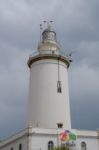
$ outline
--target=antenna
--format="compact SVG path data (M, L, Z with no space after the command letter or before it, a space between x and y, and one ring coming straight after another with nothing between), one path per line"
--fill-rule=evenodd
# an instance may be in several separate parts
M69 61L72 62L72 55L78 51L76 50L72 50L71 52L66 55L69 57Z
M42 28L43 30L42 24L40 24L40 42L42 38L41 36Z
M51 20L52 21L48 21L45 20L43 21L45 25L46 23L49 29L50 28L53 21Z
M46 24L47 24L47 28L50 30L51 29L51 25L53 21L51 20L52 21L48 21L44 20L43 23ZM42 40L42 36L43 24L41 22L40 27L40 43Z
M68 55L71 57L73 53L77 52L75 51L71 51Z

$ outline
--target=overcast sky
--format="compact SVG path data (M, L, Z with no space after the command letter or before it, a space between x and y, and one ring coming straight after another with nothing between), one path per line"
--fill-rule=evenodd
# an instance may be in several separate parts
M10 135L26 127L27 105L28 94L29 78L29 70L27 64L28 56L36 49L39 38L39 24L44 20L54 20L53 26L57 34L58 41L61 43L62 50L66 51L68 53L74 51L72 56L73 62L69 70L69 76L70 98L71 108L72 128L84 129L95 130L99 127L99 0L0 0L0 137L1 139Z

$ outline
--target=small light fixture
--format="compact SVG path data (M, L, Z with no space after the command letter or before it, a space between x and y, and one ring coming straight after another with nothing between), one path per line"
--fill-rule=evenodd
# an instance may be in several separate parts
M58 80L57 83L57 91L58 93L62 93L62 88L61 81Z

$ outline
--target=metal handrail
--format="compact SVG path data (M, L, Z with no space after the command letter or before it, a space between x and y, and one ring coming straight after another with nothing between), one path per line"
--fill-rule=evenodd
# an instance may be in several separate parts
M47 50L43 50L40 52L36 50L31 54L30 55L29 57L31 58L36 56L39 55L49 54L55 56L53 55L61 56L65 57L69 59L69 57L65 52L61 51L57 51Z

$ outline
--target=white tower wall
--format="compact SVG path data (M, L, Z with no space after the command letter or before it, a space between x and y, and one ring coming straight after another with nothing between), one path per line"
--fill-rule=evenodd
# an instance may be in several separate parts
M60 47L57 41L56 34L51 28L51 27L48 21L48 26L42 33L42 37L39 44L38 45L38 51L29 57L28 64L28 65L30 69L30 82L29 97L28 118L28 124L30 124L34 127L43 128L61 128L70 129L71 127L70 110L68 84L68 75L67 71L70 64L69 58L60 51Z
M35 127L51 128L55 128L57 127L57 123L63 123L63 127L67 129L71 129L70 110L69 98L68 83L68 78L67 67L66 63L65 63L61 61L59 63L59 67L60 77L62 85L62 93L58 93L57 90L58 72L58 60L50 59L42 59L44 60L39 60L32 63L30 70L30 80L29 99L29 110L28 123L30 123Z

